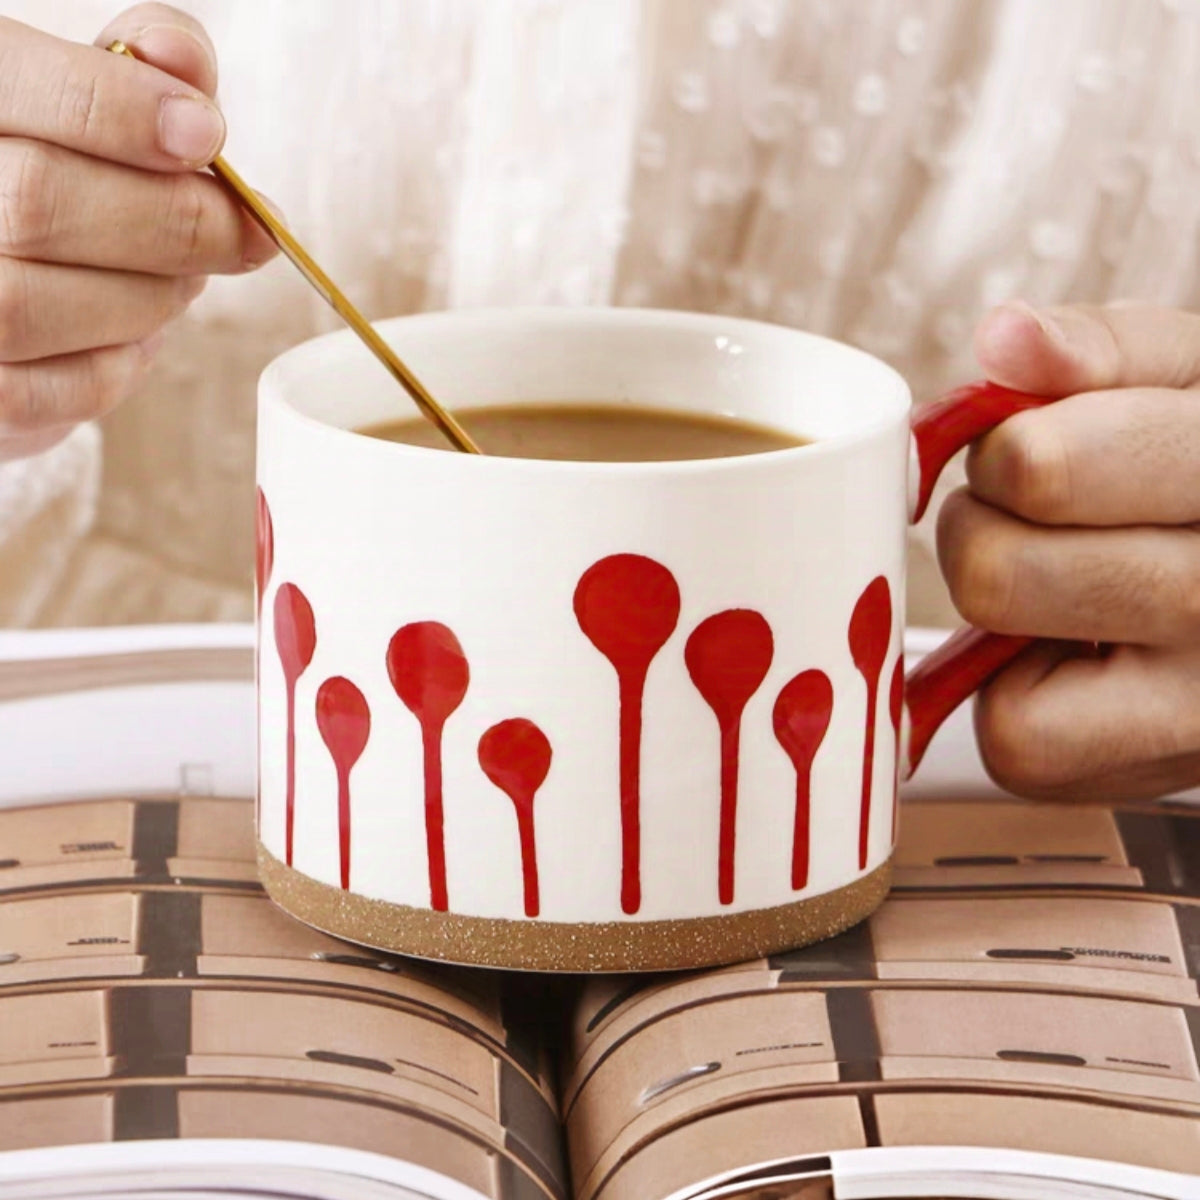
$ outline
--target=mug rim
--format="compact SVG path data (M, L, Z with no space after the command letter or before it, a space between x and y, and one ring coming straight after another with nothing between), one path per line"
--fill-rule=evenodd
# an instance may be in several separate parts
M760 470L839 452L895 427L899 417L907 427L913 402L908 382L894 367L867 351L828 336L757 319L678 309L594 305L590 306L497 306L427 310L375 320L370 323L387 341L389 332L398 327L462 325L496 329L534 325L546 330L595 326L599 322L634 328L660 328L722 335L731 333L790 342L804 342L849 361L869 365L892 390L890 400L899 401L894 412L884 412L846 432L820 436L799 445L741 455L693 459L633 461L603 461L533 458L456 452L449 447L429 447L385 440L314 416L288 398L295 376L312 360L326 361L330 353L343 353L347 348L367 353L351 329L340 328L302 340L274 357L261 371L258 383L258 408L273 407L290 419L317 430L357 453L383 453L395 458L444 463L447 470L462 469L462 460L478 460L469 470L591 476L687 475ZM419 415L416 405L405 395L410 417ZM401 384L393 381L392 386L402 393Z

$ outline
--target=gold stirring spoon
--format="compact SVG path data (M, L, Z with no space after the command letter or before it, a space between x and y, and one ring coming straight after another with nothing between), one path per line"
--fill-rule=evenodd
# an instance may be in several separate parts
M227 187L313 287L337 313L408 393L425 417L438 428L456 450L479 455L482 451L450 413L441 406L293 236L247 184L219 155L208 166L214 176ZM133 58L138 58L124 42L117 40L108 45L107 50Z

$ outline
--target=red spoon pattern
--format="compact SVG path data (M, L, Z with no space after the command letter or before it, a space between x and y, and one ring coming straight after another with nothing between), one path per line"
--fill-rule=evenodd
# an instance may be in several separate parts
M421 728L424 765L424 796L431 906L436 912L449 909L445 852L442 765L442 739L445 723L462 702L468 689L470 675L468 661L454 633L443 624L432 620L405 625L394 634L389 644L386 657L389 678L399 698L416 718Z
M619 709L619 779L622 856L620 896L624 914L641 909L640 779L644 689L650 666L676 629L682 604L677 580L666 566L640 554L615 554L597 561L578 579L573 606L581 630L617 674ZM720 814L717 874L719 902L727 906L734 901L741 728L746 705L763 684L774 659L773 633L763 615L750 609L729 609L701 621L686 642L683 655L691 681L716 716L720 737ZM445 723L465 699L470 679L469 663L453 631L437 621L419 621L404 626L392 636L385 659L395 693L418 720L422 737L425 815L431 907L438 912L449 908L444 823L442 745ZM535 917L541 912L533 803L549 772L553 750L547 737L532 721L516 718L493 725L479 741L480 769L512 800L518 825L526 916ZM827 674L811 669L796 676L780 691L773 709L773 732L797 773L791 884L797 890L807 887L810 865L811 769L830 724L835 696ZM887 579L878 575L855 603L848 630L849 650L867 690L858 841L859 870L865 869L868 853L880 681L892 636L893 608ZM316 696L316 723L337 770L340 880L346 890L350 881L351 773L370 739L371 709L360 688L341 676L326 679ZM284 582L274 592L274 640L285 680L287 719L285 860L293 864L296 786L296 688L315 655L317 636L312 606L296 583ZM274 536L269 505L258 489L256 577L259 620L274 564ZM904 663L899 657L889 678L888 713L898 747L903 713ZM892 840L898 822L898 784L892 785Z
M685 663L693 683L716 716L720 733L720 812L718 866L718 896L724 906L734 901L736 824L741 720L746 705L765 679L773 658L773 637L769 625L760 613L745 609L732 609L711 616L698 625L685 644Z
M879 682L892 631L892 606L889 586L885 577L879 576L870 582L857 601L850 620L848 635L849 645L855 665L864 678L867 689L867 703L859 829L859 870L865 869L868 851L872 783Z
M597 561L581 576L574 593L574 610L581 630L613 667L617 675L619 702L619 765L622 850L621 904L624 914L635 914L641 907L640 847L640 765L642 726L642 700L649 666L675 629L681 608L679 586L670 571L655 560L635 554L616 554Z
M483 734L478 747L478 759L482 769L492 783L511 799L516 813L521 855L525 916L538 917L540 910L539 886L534 819L534 799L550 770L552 750L549 740L537 725L525 718L513 718L492 726Z
M285 680L287 703L286 728L287 746L286 769L286 802L285 861L290 866L293 860L295 801L295 695L297 682L312 660L317 642L313 611L304 593L293 583L285 582L277 589L274 605L274 637Z
M261 627L262 608L273 565L274 549L273 525L269 507L264 492L259 487L256 492L256 614L257 624ZM261 705L256 693L256 725L257 763L261 773ZM256 785L255 810L255 824L258 828L261 809L261 787ZM256 658L256 669L261 669L261 662Z
M350 887L350 846L351 822L350 773L364 751L369 738L371 721L369 707L364 696L357 686L346 678L339 676L328 679L319 687L316 697L316 721L319 732L334 762L337 778L340 875L342 889Z
M274 552L274 541L273 524L269 507L263 490L258 487L256 499L256 596L257 608L260 619L265 592L268 585L273 566Z
M892 840L895 844L898 825L899 800L898 795L899 779L900 739L904 693L904 659L902 653L897 659L893 671L889 695L889 714L894 734L897 760L897 770L893 793L892 826Z
M796 792L792 860L792 886L795 891L807 887L810 859L811 770L816 754L826 735L832 716L834 697L831 681L823 671L812 669L796 675L780 691L773 710L773 728L777 739L792 763L796 776Z

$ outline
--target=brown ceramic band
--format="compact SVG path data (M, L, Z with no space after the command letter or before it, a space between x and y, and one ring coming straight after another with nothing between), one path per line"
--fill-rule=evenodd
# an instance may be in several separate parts
M760 958L829 938L865 919L885 899L891 879L890 861L845 887L778 907L703 918L577 923L491 918L439 912L369 898L317 881L284 864L259 843L258 856L260 877L272 899L285 911L327 933L380 950L467 965L550 972L641 972L697 969Z

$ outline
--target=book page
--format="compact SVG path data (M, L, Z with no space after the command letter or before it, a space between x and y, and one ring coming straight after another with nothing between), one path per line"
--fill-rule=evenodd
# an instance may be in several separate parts
M557 1103L546 1057L527 1013L515 1008L498 975L453 969L364 951L305 927L274 908L255 880L252 801L201 797L115 798L0 809L0 1163L8 1151L167 1139L246 1139L302 1141L396 1159L459 1186L453 1193L497 1200L566 1200Z
M1173 1173L1177 1181L1200 1170L1200 811L1190 805L1053 806L1000 799L968 803L908 801L903 807L893 895L869 921L831 941L789 954L700 975L591 982L575 1012L563 1099L573 1177L580 1200L707 1195L716 1184L770 1165L780 1175L804 1159L876 1147L949 1146L1026 1150L1095 1161L1098 1181L1108 1160ZM771 1174L760 1171L754 1181L719 1194L758 1196Z

